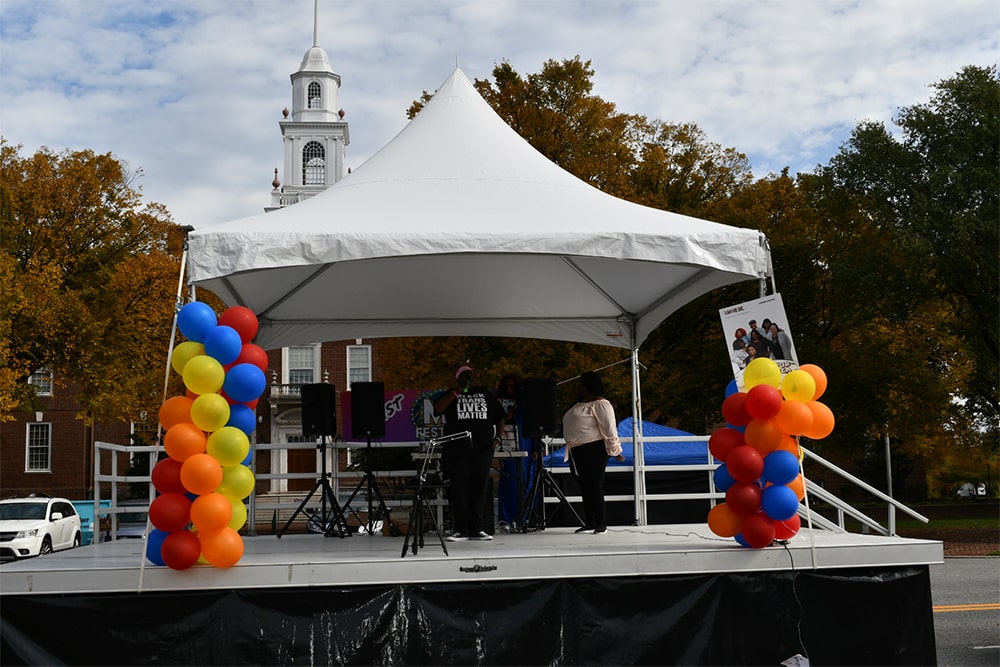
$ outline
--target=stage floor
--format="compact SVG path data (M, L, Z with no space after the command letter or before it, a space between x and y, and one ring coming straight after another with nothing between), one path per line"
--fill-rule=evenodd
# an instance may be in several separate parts
M425 535L423 547L401 556L405 538L363 534L342 538L308 533L244 537L245 554L235 566L225 569L200 564L182 572L143 562L142 541L126 540L90 545L41 557L0 565L0 591L4 596L23 595L266 588L445 582L474 582L674 575L734 572L769 572L922 565L943 563L943 543L938 541L814 530L805 526L787 544L758 549L741 548L732 538L721 538L711 533L706 524L673 524L649 526L615 526L603 535L575 534L572 528L557 527L525 533L497 533L493 541L445 542L447 556L435 533Z

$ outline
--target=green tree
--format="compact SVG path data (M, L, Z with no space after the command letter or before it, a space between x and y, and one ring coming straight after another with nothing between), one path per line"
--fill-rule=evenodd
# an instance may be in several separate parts
M820 169L812 183L812 205L829 220L826 244L854 243L823 267L840 286L831 302L832 320L847 325L832 331L840 349L850 350L852 385L880 389L867 403L869 431L887 427L910 452L932 453L942 462L958 453L967 456L986 441L996 444L998 351L998 211L1000 207L1000 87L995 68L966 67L953 78L936 84L932 101L902 110L898 117L899 139L878 123L862 123L828 166ZM856 403L863 396L851 394Z
M32 410L34 394L26 380L32 372L48 366L59 381L79 384L85 419L136 419L143 410L155 415L161 396L173 313L182 236L161 205L143 202L134 180L139 176L110 155L88 151L67 151L57 154L45 149L23 158L19 148L2 141L0 148L0 261L4 290L0 311L0 330L3 334L0 350L0 412L8 418L12 409Z

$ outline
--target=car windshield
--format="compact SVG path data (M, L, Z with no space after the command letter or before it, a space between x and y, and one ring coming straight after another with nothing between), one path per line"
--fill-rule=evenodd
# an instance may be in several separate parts
M46 507L47 503L41 502L35 503L8 503L0 504L0 520L36 520L45 518Z

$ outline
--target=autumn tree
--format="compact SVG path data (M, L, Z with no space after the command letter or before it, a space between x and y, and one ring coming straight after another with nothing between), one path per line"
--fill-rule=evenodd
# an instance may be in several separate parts
M0 309L0 413L9 419L12 410L33 410L34 393L27 379L36 370L50 368L57 380L80 385L84 418L102 420L135 420L143 410L154 414L160 402L178 279L181 234L161 205L143 202L135 182L139 174L110 155L86 150L55 153L43 148L31 156L21 156L20 149L4 141L0 145L0 268L3 278L3 296Z

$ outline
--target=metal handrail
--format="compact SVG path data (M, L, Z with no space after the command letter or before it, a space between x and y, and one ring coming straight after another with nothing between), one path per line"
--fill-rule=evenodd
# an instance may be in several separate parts
M885 528L877 521L807 478L805 486L807 493L835 508L838 514L837 524L812 511L811 518L814 523L824 529L845 531L844 518L847 514L866 527L884 535L895 535L895 508L925 523L929 522L928 518L906 506L807 448L802 446L803 457L814 461L889 505L889 526ZM143 482L149 484L150 503L157 493L150 478L156 461L151 457L149 475L121 475L118 471L118 456L111 456L111 474L102 473L102 452L121 453L159 452L157 446L135 446L96 442L94 459L95 514L116 514L127 509L117 508L117 484ZM645 505L650 501L667 500L708 500L713 505L726 496L715 487L713 474L718 464L708 451L706 464L645 465L643 456L635 466L610 466L608 472L614 474L630 473L643 482L633 488L645 489L645 474L653 472L706 472L709 489L705 493L639 494L638 501L642 517L648 516ZM256 443L254 452L317 449L317 443ZM634 445L640 449L645 442L686 442L709 441L709 436L652 436L640 438ZM315 479L317 472L254 474L257 480L290 480ZM248 525L252 527L257 523L257 488L248 497ZM380 478L408 478L416 475L416 470L378 470ZM353 481L362 477L364 472L349 469L334 471L334 484L339 478ZM101 507L101 483L111 483L112 508ZM365 447L367 443L338 441L331 443L334 459L338 448L355 449ZM379 442L380 448L418 448L420 442ZM268 511L297 508L298 502L265 503ZM606 496L608 502L637 501L634 493ZM550 438L545 441L546 453L565 444L562 439ZM561 502L559 498L542 495L545 503ZM549 467L552 473L569 473L568 469ZM395 506L407 506L406 499L390 503ZM578 496L566 496L571 503L583 500ZM622 442L633 442L633 438L622 438ZM808 508L800 506L800 515ZM112 538L116 528L112 522Z

